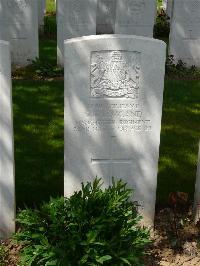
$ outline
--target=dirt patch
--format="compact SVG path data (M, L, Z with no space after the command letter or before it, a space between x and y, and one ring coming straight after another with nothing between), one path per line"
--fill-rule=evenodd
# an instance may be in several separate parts
M145 266L179 266L200 265L200 252L199 248L200 232L200 228L194 225L192 218L192 213L191 208L182 209L177 211L170 208L165 208L157 212L155 219L155 229L153 237L153 243L149 252L145 259Z
M174 210L173 208L167 208L161 209L156 212L155 221L155 228L154 232L152 236L153 242L149 249L144 261L144 265L149 266L200 266L200 251L199 247L200 239L200 226L195 226L193 222L192 215L191 207L186 207ZM3 266L17 266L19 261L19 253L22 247L23 246L14 244L10 239L1 243L0 244L5 245L8 249L8 254L4 263Z
M7 241L1 241L0 244L1 245L5 246L6 250L7 250L6 255L6 256L3 262L0 259L0 266L17 266L19 262L19 253L22 247L21 245L18 245L14 243L10 240L5 240Z

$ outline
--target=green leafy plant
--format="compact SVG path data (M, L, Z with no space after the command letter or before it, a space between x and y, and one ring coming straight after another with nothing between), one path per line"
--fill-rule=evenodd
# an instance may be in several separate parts
M35 72L37 76L45 78L49 78L60 77L64 75L63 71L64 72L62 68L55 66L54 66L50 63L43 61L37 58L38 59L33 60L32 63L32 67Z
M159 9L158 12L155 25L154 28L154 36L155 38L166 37L168 38L170 30L170 28L169 19L167 15L163 9Z
M171 77L180 78L199 79L200 77L200 69L195 66L187 67L185 63L181 60L177 60L179 61L176 63L173 55L169 55L167 58L166 63L166 75Z
M17 68L13 70L12 75L13 78L22 79L37 79L37 80L53 78L59 78L63 77L64 73L64 69L53 64L47 61L41 60L37 58L36 59L32 61L30 65L26 67Z
M141 260L149 243L149 232L145 227L140 227L138 223L141 218L138 214L135 206L130 200L131 190L126 187L126 184L121 181L113 181L111 186L104 190L102 188L101 179L96 178L93 183L82 184L82 190L76 192L69 198L52 199L49 203L43 204L39 209L35 210L27 209L20 212L17 219L19 224L20 230L15 237L24 247L21 254L21 261L22 265L54 265L58 266L87 265L142 265Z

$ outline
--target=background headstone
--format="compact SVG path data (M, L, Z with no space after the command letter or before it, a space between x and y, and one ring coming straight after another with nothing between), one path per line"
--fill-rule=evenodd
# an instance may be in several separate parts
M156 16L157 4L156 0L116 0L117 4L116 11L115 34L127 34L136 35L140 36L153 37L153 30Z
M174 0L173 7L173 13L172 17L170 33L169 50L169 54L174 56L175 62L178 62L178 60L182 60L188 66L194 65L200 67L200 0Z
M38 25L41 32L43 32L44 28L44 18L46 10L46 0L38 0L38 24L40 25Z
M115 33L115 25L116 7L116 0L98 0L97 13L97 21L96 30L97 34L111 34Z
M172 18L173 6L173 1L175 0L167 0L167 4L166 13L169 18Z
M199 145L199 150L197 166L196 183L195 190L194 205L194 209L195 223L196 223L200 221L200 142Z
M76 37L88 35L96 34L96 18L97 4L97 0L58 0L57 3L57 56L58 64L62 66L64 63L64 40Z
M10 51L10 47L8 43L0 40L0 239L8 236L15 231L15 197L14 174L14 160L13 137L12 114L12 106L11 83L11 70Z
M11 42L11 57L12 63L22 66L28 64L37 57L39 56L38 28L38 5L37 1L29 0L0 0L0 39L2 39Z
M69 196L76 190L80 189L81 181L87 181L97 176L103 178L106 186L110 184L112 176L125 180L134 190L135 198L141 206L140 211L144 217L145 224L153 225L157 179L157 169L159 153L160 134L163 96L165 61L166 45L161 41L143 37L124 35L101 35L72 39L65 42L65 183L64 187L65 196Z

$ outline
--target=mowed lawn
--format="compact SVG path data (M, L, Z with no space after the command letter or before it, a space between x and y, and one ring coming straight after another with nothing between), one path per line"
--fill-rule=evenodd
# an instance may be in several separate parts
M198 143L200 139L200 81L166 80L165 83L164 101L163 112L162 125L159 166L157 196L157 203L164 204L167 202L168 194L173 191L184 191L190 193L190 198L192 201L196 175L196 169L198 150Z
M19 81L13 81L13 96L15 149L16 190L17 206L30 205L49 199L50 196L57 196L63 194L64 153L63 148L64 143L63 126L64 122L63 111L64 102L63 89L63 82L26 81L21 80Z

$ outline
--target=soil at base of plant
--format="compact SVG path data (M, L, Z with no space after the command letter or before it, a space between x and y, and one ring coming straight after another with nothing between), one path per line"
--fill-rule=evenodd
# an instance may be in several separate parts
M192 217L191 207L187 208L184 208L174 212L174 210L170 208L163 208L157 211L155 218L155 228L153 236L153 243L151 247L147 250L148 254L144 260L144 265L147 266L200 266L200 251L199 247L200 239L200 226L195 226L193 222ZM0 243L8 248L9 252L5 262L2 266L17 266L19 262L19 253L22 247L21 245L14 244L11 240L7 240ZM0 263L1 266L1 260Z
M200 266L200 251L199 247L200 239L200 229L199 225L195 226L192 217L192 207L184 207L175 211L171 208L167 208L161 209L156 213L155 220L155 229L153 237L153 243L147 256L146 256L144 264L148 266Z

